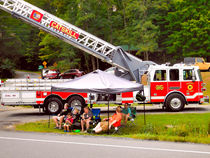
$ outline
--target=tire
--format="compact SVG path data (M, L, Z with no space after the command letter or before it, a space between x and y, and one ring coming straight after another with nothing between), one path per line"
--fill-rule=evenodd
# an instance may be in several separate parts
M72 107L74 107L79 108L77 109L81 111L84 106L85 108L85 102L83 98L79 96L75 96L71 97L68 101L68 104Z
M166 109L171 111L173 112L177 112L183 110L183 109L185 105L185 100L182 95L175 93L173 94L172 94L167 97L166 104Z
M53 98L50 98L46 101L45 106L46 113L53 114L58 114L63 108L63 104L61 100L55 97L51 97Z

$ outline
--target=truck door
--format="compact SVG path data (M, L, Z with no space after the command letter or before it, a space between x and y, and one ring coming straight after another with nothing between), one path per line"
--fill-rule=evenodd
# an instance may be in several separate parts
M152 77L151 82L151 102L163 102L165 97L167 93L167 71L165 70L156 70L154 74L155 75L150 77Z
M180 76L181 74L179 69L170 69L169 72L169 77L168 88L168 92L175 91L180 91L181 87Z
M196 77L194 82L193 79L193 71L196 71L192 69L184 69L183 71L183 75L182 90L185 95L187 99L187 101L199 101L200 98L198 93L200 88L200 85L198 81L197 82L197 78Z

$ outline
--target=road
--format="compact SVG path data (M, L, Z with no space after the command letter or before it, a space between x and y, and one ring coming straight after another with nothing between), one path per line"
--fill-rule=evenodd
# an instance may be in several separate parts
M146 158L205 158L210 158L210 146L208 145L195 144L181 143L163 142L149 141L143 141L131 139L113 138L109 137L89 136L73 136L68 134L64 135L50 134L35 133L17 132L0 131L0 152L1 158L13 158L11 157L20 158L36 158L40 157L49 158L63 158L67 157L86 158L109 158L113 157L120 158L137 158L141 157Z
M17 71L15 71L16 75L15 78L18 78L16 79L20 78L24 79L22 78L27 78L27 77L29 74L30 78L34 78L37 79L41 76L39 74L31 72Z
M12 129L14 124L19 123L29 122L34 121L48 119L48 115L47 115L43 113L39 113L39 111L40 110L31 108L15 107L11 107L5 106L0 105L0 130L3 129Z

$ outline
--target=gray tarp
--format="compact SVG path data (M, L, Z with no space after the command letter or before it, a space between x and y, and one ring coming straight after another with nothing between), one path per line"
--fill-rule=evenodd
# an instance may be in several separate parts
M52 86L52 91L56 91L75 92L96 93L111 94L119 93L123 92L127 92L143 90L143 85L129 81L125 79L117 77L114 75L100 70L96 70L96 71L90 73L83 76L70 81L59 84Z

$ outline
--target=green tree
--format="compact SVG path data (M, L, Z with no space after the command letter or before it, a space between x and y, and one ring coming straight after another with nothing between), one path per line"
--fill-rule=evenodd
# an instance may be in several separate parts
M159 27L154 24L155 13L153 12L154 8L154 2L151 0L123 0L122 3L122 13L124 21L124 28L121 32L122 36L120 37L123 43L130 46L134 46L138 48L138 50L137 55L138 55L143 52L144 52L145 60L149 60L149 53L155 52L157 50L158 46L157 39L158 39Z
M14 77L15 73L14 71L15 69L15 64L12 63L10 59L7 58L3 60L0 60L0 78L10 78Z
M168 35L164 43L166 46L168 53L173 54L176 58L180 58L182 56L201 56L206 57L210 55L210 38L209 36L210 32L209 25L210 27L209 14L209 4L207 0L200 0L196 1L186 0L174 0L170 10L166 18L168 24L164 27L168 30Z

